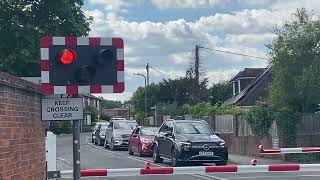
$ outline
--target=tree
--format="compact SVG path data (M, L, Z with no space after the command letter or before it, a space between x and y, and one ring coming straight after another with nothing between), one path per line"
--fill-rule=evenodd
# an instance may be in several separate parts
M232 97L232 85L231 83L226 81L227 82L221 82L213 85L210 89L212 98L211 100L211 104L215 105L213 104L221 103L228 99Z
M93 18L86 18L82 9L83 4L83 0L12 0L4 0L0 2L0 50L0 71L4 71L17 76L40 76L40 70L39 39L43 36L84 36L88 35L89 30L89 25L92 19Z
M138 87L138 88L134 93L130 101L133 105L134 109L134 114L144 114L145 110L145 88L143 87ZM159 85L154 83L151 83L147 88L147 101L148 115L152 115L150 108L156 104L159 100L160 95L159 97L160 90Z
M311 15L307 13L305 9L298 9L294 16L293 21L285 24L283 28L276 29L278 39L268 46L270 49L270 60L271 68L274 78L274 79L271 85L270 96L271 104L277 107L286 107L299 112L315 112L320 100L320 61L319 57L320 53L320 22L318 18L314 20L310 17Z
M105 100L104 98L101 102L101 108L104 109L112 109L122 107L122 105L121 101Z
M298 9L292 21L287 23L281 28L277 28L275 31L278 37L275 41L268 46L270 50L269 54L271 69L274 77L270 89L270 105L278 112L275 112L275 117L283 135L286 137L286 144L290 146L294 146L294 141L298 124L300 119L300 113L308 112L313 113L317 110L318 105L320 101L320 61L319 57L320 53L320 22L319 18L314 19L310 17L313 16L304 9Z

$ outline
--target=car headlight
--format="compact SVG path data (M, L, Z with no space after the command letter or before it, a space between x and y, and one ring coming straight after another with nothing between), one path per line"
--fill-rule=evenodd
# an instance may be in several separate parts
M225 141L221 139L219 143L220 146L224 146L225 145Z
M181 150L187 151L190 150L191 146L191 143L187 142L179 142L178 145L179 146Z

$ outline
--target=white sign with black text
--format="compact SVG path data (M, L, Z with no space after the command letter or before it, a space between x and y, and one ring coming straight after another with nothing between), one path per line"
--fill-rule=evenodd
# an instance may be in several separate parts
M57 98L53 99L42 99L42 120L51 120L55 121L68 120L82 120L83 118L83 105L82 98Z

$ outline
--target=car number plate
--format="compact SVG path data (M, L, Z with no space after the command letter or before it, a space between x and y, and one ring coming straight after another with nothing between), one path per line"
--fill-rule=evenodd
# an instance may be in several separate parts
M201 151L200 150L199 155L211 156L215 154L212 152L205 151Z

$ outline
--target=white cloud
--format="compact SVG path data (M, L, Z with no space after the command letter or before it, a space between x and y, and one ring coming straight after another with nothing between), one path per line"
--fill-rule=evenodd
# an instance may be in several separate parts
M191 24L194 28L199 30L211 33L221 32L226 33L236 34L249 33L264 33L268 32L269 33L273 31L273 27L277 24L283 24L287 20L290 15L283 11L272 11L264 9L250 9L252 10L245 9L245 10L232 13L228 14L222 14L218 13L212 16L202 17L197 21Z
M96 94L96 96L102 96L104 99L109 100L115 100L123 102L128 100L132 97L133 93L134 92L125 92L123 93L106 94Z
M229 70L219 71L215 71L207 72L207 76L206 76L208 79L210 83L218 83L224 81L228 81L241 70L243 69L227 69Z
M116 11L120 10L120 8L122 12L123 11L127 11L125 9L121 9L121 8L125 7L129 7L133 5L138 5L143 3L145 1L143 0L89 0L90 3L96 5L104 5L106 10L111 11Z
M191 58L191 53L189 52L183 52L179 53L174 53L170 55L171 59L173 59L174 63L178 65L181 64L187 64L185 63L190 62Z
M154 5L160 9L175 8L199 8L208 7L212 7L223 4L227 3L230 0L151 0L151 1Z
M265 43L270 42L277 36L273 33L259 33L261 34L255 33L251 33L249 34L227 34L225 39L228 44L231 43L229 44L244 45L242 44L250 45L254 45L258 44L262 45Z

